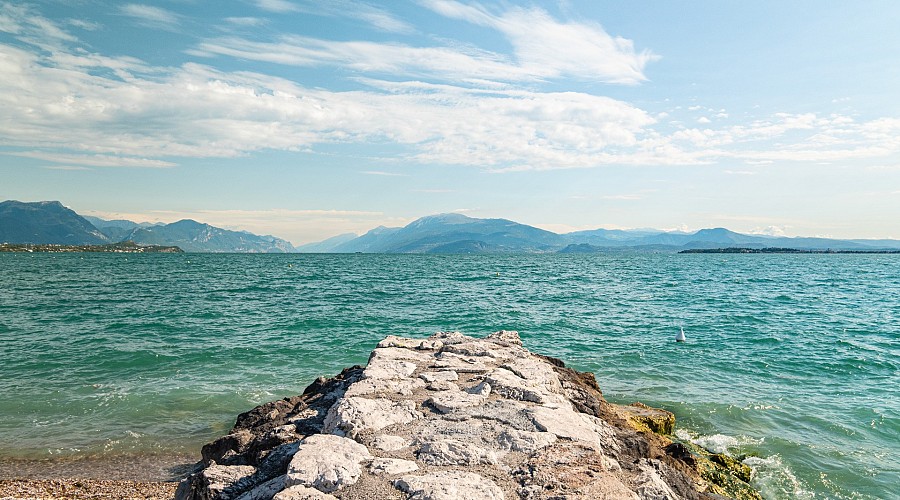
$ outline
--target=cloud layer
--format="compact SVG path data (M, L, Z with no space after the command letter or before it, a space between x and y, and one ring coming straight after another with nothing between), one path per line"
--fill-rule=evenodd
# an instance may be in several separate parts
M724 109L692 121L699 127L685 126L621 100L583 92L543 92L540 82L560 78L588 79L598 83L634 85L646 80L645 67L657 57L648 51L637 52L630 40L611 36L596 24L558 21L542 10L517 8L501 10L453 1L431 0L422 4L439 15L499 33L513 46L511 57L464 44L412 45L398 42L338 41L294 35L274 35L269 41L230 37L206 38L188 50L204 63L189 62L173 67L155 67L133 57L104 55L83 49L78 39L56 23L23 6L3 4L0 26L16 43L0 43L0 139L15 155L70 166L172 168L180 158L236 157L262 150L310 151L327 144L402 146L400 157L410 162L469 166L497 172L625 165L691 165L730 159L758 165L774 161L822 162L887 156L900 151L900 120L891 117L862 122L845 115L781 114L740 124L728 122ZM350 74L355 91L307 87L295 81L258 72L220 70L213 66L219 58L254 60L292 67L337 68ZM155 7L128 3L120 13L167 30L179 25L179 16ZM408 32L412 27L374 6L353 14L390 32ZM277 0L259 0L258 7L275 12L299 11L304 5Z

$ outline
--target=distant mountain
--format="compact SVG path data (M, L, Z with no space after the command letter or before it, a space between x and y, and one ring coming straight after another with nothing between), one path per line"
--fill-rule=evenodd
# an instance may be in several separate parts
M900 248L900 240L840 240L817 238L792 238L742 234L723 228L702 229L693 233L664 231L651 229L627 230L614 230L600 229L575 232L561 235L504 219L477 219L458 214L441 214L421 218L402 228L378 227L359 237L336 243L330 240L320 243L317 251L354 253L462 253L541 252L586 253L624 251L676 252L689 249L742 248L758 249L775 247L817 250L830 249L838 250L895 249Z
M326 253L333 252L335 248L344 243L357 238L357 235L353 233L347 233L332 237L322 241L313 243L306 244L295 247L295 251L302 253Z
M389 228L379 227L355 239L336 246L333 251L340 252L411 253L487 253L510 252L542 252L553 251L564 246L567 240L561 235L504 219L477 219L458 214L441 214L421 218L402 228Z
M106 220L95 217L84 217L65 207L59 201L48 201L27 203L16 201L0 202L0 243L47 245L100 245L130 241L140 245L175 246L189 252L293 252L294 248L288 241L271 236L261 236L243 231L232 231L189 220L184 220L169 224L137 223L125 220Z
M78 245L96 245L114 242L86 220L57 201L23 202L10 200L0 203L0 242L15 243Z
M260 236L248 232L226 230L188 219L169 224L146 227L136 227L127 234L124 239L143 245L177 246L187 252L225 252L248 253L287 253L295 251L293 246L285 240L270 236Z
M82 216L111 240L116 242L123 241L135 228L144 227L149 227L162 224L142 223L136 223L132 221L122 219L110 220L105 220L98 217L90 216Z

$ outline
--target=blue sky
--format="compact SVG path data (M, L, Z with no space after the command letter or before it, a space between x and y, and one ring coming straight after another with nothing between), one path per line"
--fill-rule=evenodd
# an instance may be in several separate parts
M427 214L457 211L476 217L503 217L560 232L601 227L693 230L721 226L742 232L831 237L900 237L900 1L689 2L646 1L478 2L442 0L376 2L291 0L111 2L96 0L0 2L0 199L59 200L80 213L110 218L169 222L184 218L286 238L297 244L382 225L400 226Z

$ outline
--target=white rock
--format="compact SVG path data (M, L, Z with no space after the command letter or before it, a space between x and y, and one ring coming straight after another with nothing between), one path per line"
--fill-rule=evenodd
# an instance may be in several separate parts
M452 332L439 332L434 334L429 337L429 340L438 340L446 345L450 345L475 340L475 338L467 336L457 331Z
M198 476L192 476L188 478L194 486L201 485L205 486L202 498L213 498L226 497L230 498L235 492L226 492L235 484L246 480L256 472L256 468L251 466L224 466L214 462L209 466L198 474ZM176 498L194 498L187 488L191 487L185 483L181 483L176 494Z
M358 479L362 471L360 463L373 458L366 447L350 439L330 434L314 434L301 441L299 449L292 459L288 467L286 486L302 485L312 487L324 492L331 492L347 485L354 484Z
M408 361L391 359L387 359L380 357L373 357L369 362L362 375L363 379L386 379L391 380L404 379L410 376L417 368L416 364Z
M559 393L562 389L558 376L550 364L530 356L512 360L502 365L502 366L528 382L535 387L540 387L552 393Z
M453 382L445 381L436 381L429 383L424 387L428 390L433 391L460 391L459 386Z
M382 451L395 451L406 447L412 444L410 440L401 436L387 435L377 435L373 441L373 446Z
M416 339L389 335L377 344L377 348L390 348L392 347L413 349L421 343L421 339Z
M484 403L490 393L491 389L489 384L483 382L469 392L458 390L448 390L437 393L426 401L439 411L443 413L447 413L461 409L480 405Z
M498 437L498 443L501 449L527 453L531 453L554 443L557 439L557 435L547 432L541 432L521 431L510 428L501 432Z
M497 342L502 344L513 344L521 346L524 345L517 331L510 331L500 330L502 331L495 332L487 336L485 340Z
M446 371L433 371L420 373L418 376L426 382L445 381L457 381L459 378L458 374L455 371L450 370Z
M365 430L372 430L376 431L391 425L409 423L422 417L421 413L415 409L416 405L413 400L406 400L395 402L385 399L369 399L361 397L347 397L340 400L330 408L324 421L323 432L345 435L354 439L359 433Z
M425 442L420 448L417 455L420 460L429 465L464 465L497 464L497 457L495 452L477 446L473 444L453 439L441 439L441 440Z
M337 500L337 497L322 492L316 489L300 485L294 485L276 494L271 500Z
M412 395L415 391L426 387L426 383L422 379L416 378L401 379L403 380L391 379L366 379L353 383L345 392L344 397L362 396L369 395L389 395L394 394L406 396Z
M394 483L395 487L410 495L409 499L422 500L504 500L504 492L491 481L477 474L459 471L435 471L426 476L403 476Z
M430 362L434 359L435 354L428 352L417 350L401 348L375 348L371 354L367 366L374 361L389 360L402 360L411 361L418 364Z
M270 500L276 494L286 488L287 475L282 475L265 482L242 494L235 500Z
M649 459L643 459L639 465L640 474L633 481L633 486L635 491L642 500L678 500L682 498L674 492L660 475L656 469L662 465L660 461Z
M432 339L426 339L421 342L417 347L417 349L424 350L428 350L435 351L440 349L444 346L444 342L440 340Z
M439 352L429 366L440 371L446 371L451 370L460 373L484 373L489 371L494 368L493 364L488 365L485 361L493 362L492 358L477 358L469 356L465 356L449 352Z
M541 431L553 433L558 437L574 441L578 441L588 445L599 451L603 449L602 443L597 431L597 426L586 415L576 412L569 407L551 408L536 406L526 410L533 420L536 427Z
M369 472L378 475L393 475L413 472L419 469L418 465L412 461L400 459L380 458L375 458L369 466Z
M544 403L550 393L539 388L505 368L498 368L490 372L486 377L486 381L490 383L496 394L509 399L534 402L540 404Z

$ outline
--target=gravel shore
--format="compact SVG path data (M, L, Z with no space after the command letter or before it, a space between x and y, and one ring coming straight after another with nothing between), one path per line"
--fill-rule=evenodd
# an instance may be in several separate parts
M172 499L178 485L174 482L144 482L120 480L67 479L38 480L34 479L13 479L9 480L0 480L0 500L39 499L94 499L98 500L113 499Z
M0 459L0 500L39 499L91 499L95 500L118 499L173 499L179 480L191 471L196 458L192 455L176 454L136 454L125 455L45 460L9 459Z

